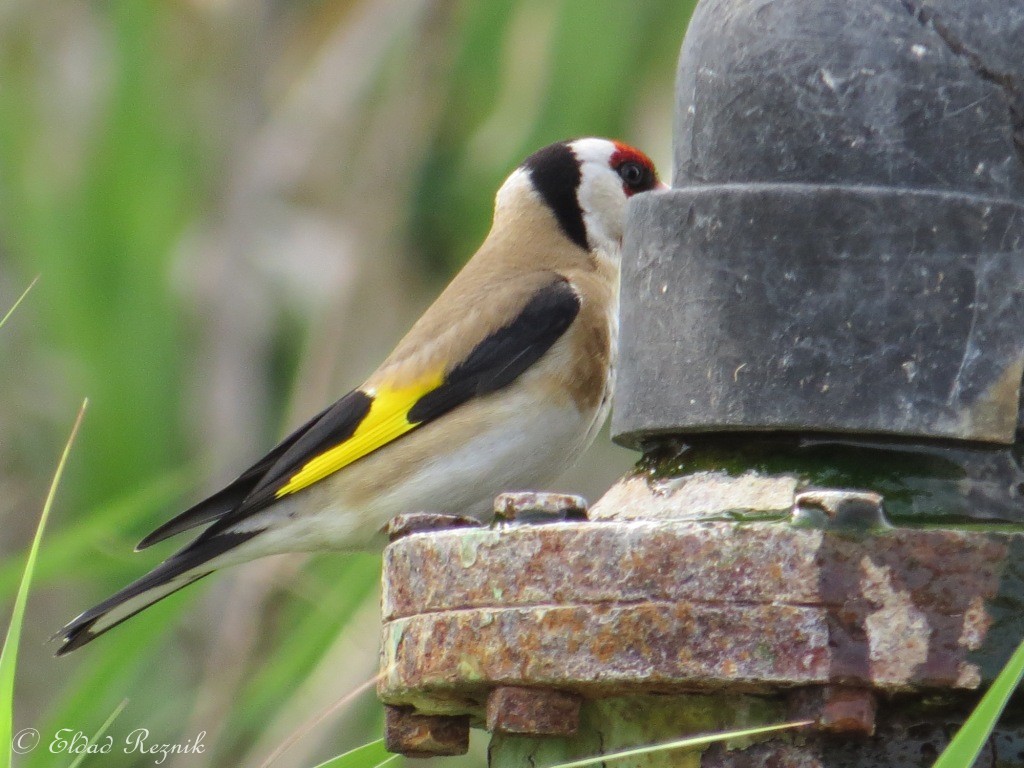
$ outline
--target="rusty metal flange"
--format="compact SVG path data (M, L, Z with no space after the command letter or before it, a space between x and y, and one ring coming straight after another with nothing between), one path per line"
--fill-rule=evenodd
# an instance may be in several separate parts
M488 693L497 686L534 687L600 697L633 693L693 691L767 692L792 687L839 684L890 693L918 689L973 688L1011 652L1002 642L986 642L1010 547L1021 535L941 530L883 529L861 535L775 523L700 522L669 520L628 520L434 531L409 535L391 544L385 551L381 698L389 704L412 705L421 713L468 714L482 721Z

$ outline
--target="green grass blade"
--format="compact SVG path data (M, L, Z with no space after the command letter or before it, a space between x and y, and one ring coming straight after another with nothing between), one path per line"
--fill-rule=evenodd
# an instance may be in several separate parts
M23 301L39 279L37 275L31 282L2 318L0 318L0 328L2 328L7 321L21 303Z
M1006 704L1024 675L1024 641L1018 647L971 714L935 763L933 768L967 768L973 765L978 755L991 733Z
M669 750L699 747L723 741L754 736L809 725L813 721L800 721L782 724L730 731L689 738L653 745L630 749L587 758L557 765L551 768L582 768L601 764L605 762L639 756Z
M287 750L311 731L319 724L342 708L347 706L364 692L374 687L381 676L377 675L349 692L336 702L301 725L273 751L261 765L260 768L270 768L275 761Z
M386 751L383 739L379 739L349 751L319 764L316 768L377 768L388 763L397 756Z
M115 709L97 731L89 740L88 744L93 745L98 743L115 720L123 711L129 702L125 698ZM78 768L88 755L85 751L79 753L68 768Z
M43 533L74 440L82 421L88 401L84 400L80 408L52 479L28 556L13 608L12 615L3 648L0 652L0 768L9 768L12 759L11 750L12 743L14 682L17 655L29 588Z

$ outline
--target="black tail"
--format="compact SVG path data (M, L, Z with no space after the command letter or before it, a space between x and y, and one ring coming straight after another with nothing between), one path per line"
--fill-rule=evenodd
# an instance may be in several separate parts
M166 539L190 529L218 519L238 507L252 489L258 480L258 476L254 479L243 475L231 484L163 524L142 539L135 547L136 551L140 551Z
M145 575L94 607L79 615L53 636L63 638L64 644L55 652L58 657L84 645L158 601L208 575L217 566L202 568L211 561L255 536L259 531L239 533L225 532L210 536L204 534Z
M221 518L238 508L260 482L264 475L284 453L298 441L310 427L317 423L330 409L329 408L316 415L291 433L263 457L247 469L227 486L168 521L142 539L136 546L136 552L187 530Z

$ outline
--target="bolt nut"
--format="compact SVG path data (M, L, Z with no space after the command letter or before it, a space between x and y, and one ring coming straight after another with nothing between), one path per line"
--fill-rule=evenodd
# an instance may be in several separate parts
M468 715L460 716L426 715L417 714L413 708L385 705L385 746L388 751L410 757L451 756L466 754L469 747L469 734L470 728Z
M391 542L395 541L413 533L433 531L453 528L481 526L480 521L469 517L447 514L420 512L397 515L389 521L385 528L385 532Z
M868 530L890 526L884 511L882 496L876 492L863 490L829 489L807 489L795 495L791 518L792 523L834 529L857 530Z
M575 734L579 727L581 699L578 695L568 692L513 686L501 686L492 690L487 699L486 712L486 727L491 733L523 734L553 736L569 736Z
M586 520L588 504L586 499L575 495L540 492L516 492L499 494L494 503L494 511L496 519L508 522L554 522L566 520Z
M824 687L802 688L792 693L790 699L791 714L797 719L813 720L815 729L824 732L837 734L870 736L874 734L877 699L873 692L866 689L837 686L822 686Z

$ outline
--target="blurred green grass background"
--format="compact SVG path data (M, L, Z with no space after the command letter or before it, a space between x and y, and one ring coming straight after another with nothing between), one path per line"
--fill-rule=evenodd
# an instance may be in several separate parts
M29 606L17 685L15 729L36 727L44 744L15 763L26 766L67 765L72 760L44 749L59 728L93 733L123 698L130 701L110 731L118 744L131 729L148 728L156 742L184 742L205 730L206 752L169 759L174 766L257 766L298 726L376 673L378 554L277 557L217 575L146 612L83 651L57 661L45 641L65 620L151 567L178 543L136 555L131 547L147 531L245 466L285 430L362 380L472 251L488 228L493 194L509 170L537 146L575 135L614 135L646 149L668 177L674 66L692 3L668 0L448 1L380 0L317 2L9 0L0 10L0 311L7 308L36 274L40 281L0 334L0 554L0 587L9 607L53 467L81 397L92 401L47 533ZM369 693L320 725L274 764L303 767L380 736L381 708ZM596 498L635 458L604 438L559 487ZM475 733L472 754L434 766L483 765L486 736ZM151 765L153 760L116 751L84 765Z

